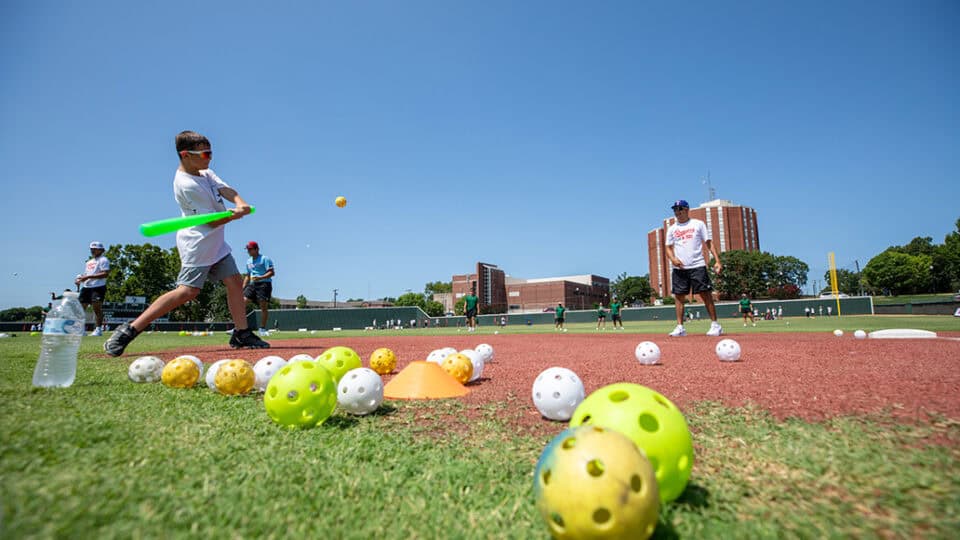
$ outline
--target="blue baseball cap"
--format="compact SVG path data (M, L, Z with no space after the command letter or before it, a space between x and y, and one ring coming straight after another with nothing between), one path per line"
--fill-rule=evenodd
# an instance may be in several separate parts
M677 200L672 204L671 208L673 209L678 208L689 208L689 204L686 200L680 199L681 200Z

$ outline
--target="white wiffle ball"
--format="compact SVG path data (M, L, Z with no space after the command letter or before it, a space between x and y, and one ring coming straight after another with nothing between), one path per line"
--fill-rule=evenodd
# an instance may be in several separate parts
M427 356L426 361L440 365L449 353L444 349L437 349L430 352Z
M301 354L296 354L291 357L287 360L287 364L302 361L313 361L316 359L312 356L304 353L299 353Z
M867 335L865 331L861 329L859 329L854 332L854 337L857 339L866 339Z
M161 359L155 356L143 356L134 360L130 365L128 369L128 376L131 381L139 383L151 383L160 381L165 364Z
M650 341L646 341L639 343L635 349L635 358L643 365L655 365L660 363L661 351L658 345Z
M254 388L260 392L265 392L268 383L275 373L287 365L287 361L279 356L270 355L264 357L257 361L253 368L255 376Z
M839 329L837 329L833 331L833 334L838 337L842 337L844 333L843 330Z
M204 379L209 389L215 392L219 392L216 386L215 382L215 378L219 368L222 364L230 360L231 359L224 359L218 360L211 365L208 369Z
M491 345L483 343L476 346L474 349L484 357L484 362L488 363L492 362L494 358L494 349Z
M472 382L478 380L482 375L483 370L485 366L485 361L483 355L473 349L464 349L458 353L465 355L470 359L473 366L473 369L471 377L467 382Z
M366 415L379 408L383 400L383 384L380 375L368 368L360 367L348 371L338 383L337 392L338 406L350 414L359 415Z
M540 373L535 380L532 387L532 397L536 407L543 417L557 421L566 421L570 419L575 409L585 397L585 390L581 379L571 370L561 367L551 367Z
M723 339L717 343L715 350L718 357L721 361L734 362L739 360L741 355L741 348L738 342L732 339Z

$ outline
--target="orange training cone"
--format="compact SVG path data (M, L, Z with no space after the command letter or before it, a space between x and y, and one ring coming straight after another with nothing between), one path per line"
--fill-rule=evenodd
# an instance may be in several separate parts
M438 399L465 396L470 391L442 369L438 364L424 361L413 361L384 386L384 397L394 399Z

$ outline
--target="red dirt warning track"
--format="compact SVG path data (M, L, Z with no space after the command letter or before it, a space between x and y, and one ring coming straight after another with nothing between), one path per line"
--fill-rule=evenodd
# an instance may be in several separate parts
M473 405L516 398L529 407L516 421L529 425L543 422L530 397L532 383L539 372L554 365L571 369L583 379L587 393L614 382L634 382L656 389L681 407L702 400L719 401L731 407L754 403L779 418L794 417L816 421L841 414L887 412L898 418L924 420L934 413L960 420L960 333L941 333L938 339L877 339L857 340L849 335L837 338L831 334L752 334L723 336L738 340L743 352L740 362L721 363L713 352L718 339L694 334L682 338L606 331L595 334L408 336L386 331L368 337L274 340L270 350L231 350L221 336L204 339L223 339L222 346L207 345L154 353L167 361L181 354L194 354L208 364L222 358L243 358L253 362L269 354L288 358L300 352L316 356L327 348L340 345L352 348L366 361L376 348L388 347L398 355L398 372L413 360L423 360L432 350L447 346L464 349L486 342L495 348L495 356L480 380L469 385L471 393L462 400ZM648 340L658 344L662 352L662 366L642 366L633 357L637 343Z

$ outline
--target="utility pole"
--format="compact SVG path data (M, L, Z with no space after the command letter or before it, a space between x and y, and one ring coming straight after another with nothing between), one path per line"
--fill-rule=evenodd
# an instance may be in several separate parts
M333 289L333 307L336 308L337 306L337 297L338 289L334 288L336 289Z

